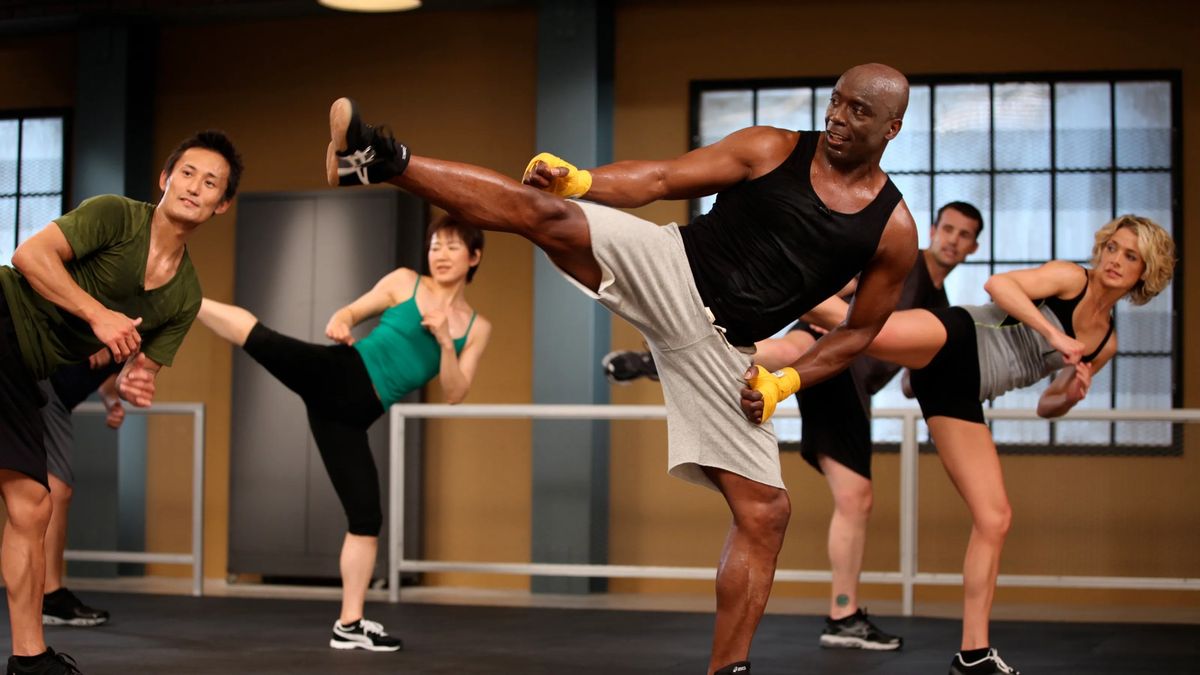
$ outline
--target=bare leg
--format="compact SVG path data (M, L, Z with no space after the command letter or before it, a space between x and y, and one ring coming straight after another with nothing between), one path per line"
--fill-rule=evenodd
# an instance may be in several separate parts
M45 554L45 572L44 593L48 594L57 590L63 586L64 557L67 529L69 507L73 492L71 487L52 474L49 474L50 494L52 510L45 536L44 550Z
M0 489L8 514L0 547L0 569L7 591L13 654L21 656L36 656L46 651L41 617L45 571L44 539L52 508L49 492L29 476L9 470L0 470Z
M858 610L857 593L866 541L867 525L873 504L872 484L870 480L825 455L818 455L818 461L829 485L834 501L834 512L831 519L828 537L828 553L833 577L831 591L830 619L840 619L852 615Z
M411 155L406 171L389 182L416 195L445 210L458 219L484 229L513 233L526 238L544 250L554 263L592 291L599 288L601 271L591 252L590 230L581 208L561 198L525 185L491 170L467 164ZM331 144L338 152L347 150L345 134L352 113L348 99L338 99L330 109Z
M929 428L945 469L971 512L973 524L964 562L964 597L962 650L989 647L989 617L994 595L1001 551L1011 524L1011 507L1007 497L997 450L987 425L940 416L928 419Z
M240 347L244 345L248 335L258 320L253 314L243 308L203 298L197 319L203 324L222 338Z
M783 337L761 340L755 344L756 350L753 361L769 371L776 371L797 361L803 353L815 343L815 339L808 331L796 330L786 333Z
M747 659L751 642L764 610L772 587L777 560L790 514L790 501L785 490L767 486L721 469L706 467L704 472L718 487L726 499L734 518L720 560L716 583L717 611L709 673L729 664Z
M346 533L340 557L340 569L343 586L343 593L340 623L346 625L363 618L365 598L375 564L378 547L378 537Z
M876 358L910 368L922 368L929 363L946 342L946 331L944 326L931 311L920 309L897 311L891 314L884 326L868 348L866 353Z

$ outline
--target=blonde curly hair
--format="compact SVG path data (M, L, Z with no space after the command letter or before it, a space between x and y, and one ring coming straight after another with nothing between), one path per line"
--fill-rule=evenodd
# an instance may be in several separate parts
M1105 246L1118 229L1127 228L1133 231L1137 238L1137 247L1145 266L1140 278L1126 296L1133 305L1144 305L1165 289L1172 279L1176 262L1174 241L1166 230L1150 219L1132 214L1125 214L1118 217L1105 225L1096 232L1092 255L1092 267L1098 266L1101 254Z

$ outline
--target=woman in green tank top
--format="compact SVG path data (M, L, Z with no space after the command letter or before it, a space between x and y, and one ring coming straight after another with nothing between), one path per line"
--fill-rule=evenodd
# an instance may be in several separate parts
M365 596L376 560L382 512L378 474L368 442L367 429L392 403L436 378L449 403L459 403L466 397L492 328L466 301L465 287L473 278L481 259L484 238L480 231L444 217L431 224L427 235L429 276L402 267L388 274L369 291L333 314L325 331L334 344L314 344L279 334L261 324L248 310L204 299L198 319L220 336L240 347L304 400L310 428L349 523L340 558L343 592L341 612L330 640L331 648L394 652L402 647L400 639L387 635L380 624L363 619ZM357 342L351 328L378 315L379 325Z

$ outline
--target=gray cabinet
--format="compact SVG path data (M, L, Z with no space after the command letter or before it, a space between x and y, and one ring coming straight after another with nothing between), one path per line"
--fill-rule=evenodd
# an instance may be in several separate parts
M427 213L423 202L398 190L365 189L303 193L259 193L239 196L236 242L235 303L253 312L263 324L283 334L325 345L324 326L333 312L372 287L377 280L398 266L424 269L424 228ZM231 427L231 464L229 572L282 577L339 577L338 558L347 523L309 431L302 401L241 350L234 350ZM406 554L419 555L419 427L411 430L405 474L413 477L407 495ZM368 431L381 478L388 476L387 415ZM381 541L376 576L385 577L386 535ZM376 324L374 320L355 328L356 337L362 337ZM380 485L386 510L388 489L386 482Z

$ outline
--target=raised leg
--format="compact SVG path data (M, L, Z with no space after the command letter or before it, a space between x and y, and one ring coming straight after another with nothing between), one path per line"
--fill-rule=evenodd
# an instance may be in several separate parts
M228 304L217 302L204 297L197 317L199 321L222 338L239 347L244 346L247 337L258 320L253 314L243 308Z
M513 233L526 238L544 250L558 266L588 288L598 290L601 277L600 269L591 252L590 230L582 210L567 200L522 184L497 172L477 166L419 156L411 156L402 174L389 178L388 182L412 193L445 210L457 219L483 229ZM342 98L334 102L330 112L331 144L327 164L336 162L335 154L350 151L352 145L362 145L358 135L363 127L350 99ZM336 167L330 170L336 180Z

